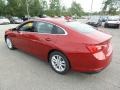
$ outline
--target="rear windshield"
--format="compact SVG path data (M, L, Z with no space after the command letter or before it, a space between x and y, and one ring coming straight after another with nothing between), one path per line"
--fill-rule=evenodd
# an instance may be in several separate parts
M68 27L69 26L75 30L79 32L88 33L93 32L97 29L95 29L93 27L86 24L85 24L78 22L67 22L65 23Z

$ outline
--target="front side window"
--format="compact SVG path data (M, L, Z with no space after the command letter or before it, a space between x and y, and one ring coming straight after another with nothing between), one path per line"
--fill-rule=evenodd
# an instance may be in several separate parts
M5 17L1 16L0 15L0 19L5 19Z
M34 27L33 22L29 22L25 24L21 26L20 25L19 31L23 31L30 32L34 32Z
M108 17L108 20L111 21L118 21L119 19L119 17L117 16L112 16Z
M20 18L16 17L11 17L15 20L18 20Z

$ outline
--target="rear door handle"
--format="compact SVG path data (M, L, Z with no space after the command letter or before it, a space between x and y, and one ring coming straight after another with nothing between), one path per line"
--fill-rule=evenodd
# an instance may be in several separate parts
M51 41L51 39L49 38L44 39L47 41Z

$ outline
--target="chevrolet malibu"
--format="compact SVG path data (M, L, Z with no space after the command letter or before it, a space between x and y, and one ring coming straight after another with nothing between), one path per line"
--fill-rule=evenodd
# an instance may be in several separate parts
M45 19L40 18L42 19L36 19L27 21L15 28L10 29L5 32L5 41L7 45L7 47L11 50L16 49L16 48L33 55L38 57L40 59L48 62L53 70L58 73L60 74L64 74L68 72L69 70L73 70L83 72L90 72L88 73L94 72L98 72L102 70L108 66L111 60L112 56L112 51L111 40L112 36L101 32L86 24L81 23L76 21L66 21L61 19L43 18Z

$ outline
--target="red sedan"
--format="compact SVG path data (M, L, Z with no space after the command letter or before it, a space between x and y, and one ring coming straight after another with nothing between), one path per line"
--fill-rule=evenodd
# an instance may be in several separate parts
M45 18L45 19L30 20L25 22L17 27L12 29L7 30L5 33L5 40L8 47L8 48L12 50L16 48L36 56L42 60L48 61L50 65L54 71L60 74L64 74L68 72L71 68L71 70L76 70L82 72L98 72L108 66L111 60L112 56L112 51L111 40L112 36L109 35L96 30L92 27L88 25L75 21L65 21L65 20Z

